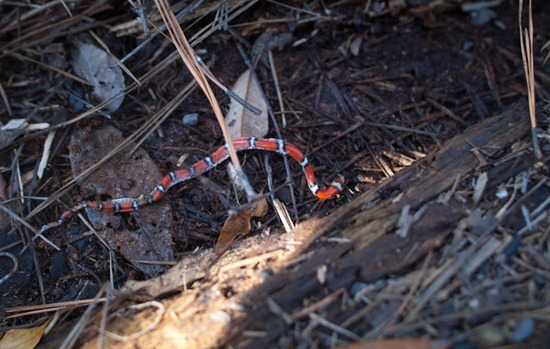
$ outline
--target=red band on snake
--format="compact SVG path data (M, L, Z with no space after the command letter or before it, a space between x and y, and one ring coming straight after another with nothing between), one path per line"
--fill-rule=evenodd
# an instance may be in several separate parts
M197 162L188 168L173 171L163 177L154 190L149 195L143 195L138 198L121 198L103 202L90 201L81 203L70 209L63 212L58 220L42 226L40 233L48 229L56 227L62 224L76 213L86 208L112 213L137 211L140 207L159 201L171 187L179 183L196 177L210 170L229 158L227 145L223 145L207 157ZM233 140L233 144L236 151L253 150L264 150L276 152L283 155L288 155L297 161L301 166L309 188L314 195L323 200L335 197L341 192L344 179L340 176L326 188L320 189L312 166L306 156L294 145L279 139L259 139L246 137Z

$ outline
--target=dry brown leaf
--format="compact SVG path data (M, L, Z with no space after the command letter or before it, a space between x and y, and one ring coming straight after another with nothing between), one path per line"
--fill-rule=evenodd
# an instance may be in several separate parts
M102 238L106 240L111 247L119 252L137 268L149 275L158 275L165 271L165 267L161 264L151 263L145 263L141 261L174 261L174 255L171 228L173 224L169 203L164 200L155 204L131 213L142 233L138 234L122 224L122 217L96 210L89 209L86 211L91 222ZM92 197L96 195L122 196L118 193L122 187L124 196L137 197L148 192L155 187L162 176L161 172L154 162L143 149L137 148L132 155L122 152L115 155L84 180L80 181L80 192L83 197ZM69 155L72 171L75 177L98 162L119 144L123 142L123 136L121 131L111 125L105 125L101 127L90 127L74 130L69 143Z
M354 343L344 346L338 348L340 349L446 349L450 347L448 341L442 340L437 340L413 338L404 338L402 339L376 339L361 343Z
M231 244L239 236L249 233L251 229L251 217L262 217L267 214L268 206L266 198L262 198L261 200L251 203L241 210L229 216L225 222L222 228L215 247L215 253L220 256Z
M232 139L243 137L251 137L262 138L267 134L269 126L268 121L267 107L257 82L250 70L246 70L237 80L233 86L232 91L250 104L262 110L261 115L256 115L238 102L233 99L231 100L229 110L225 117L229 130Z
M52 318L50 318L40 326L32 328L18 329L9 330L0 340L0 349L30 349L35 348L41 339L47 326L48 326Z

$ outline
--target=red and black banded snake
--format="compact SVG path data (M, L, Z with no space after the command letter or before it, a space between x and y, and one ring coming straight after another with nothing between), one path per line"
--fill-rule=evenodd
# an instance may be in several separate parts
M135 211L144 206L159 201L169 189L179 183L196 177L210 170L230 157L226 143L208 156L185 169L175 170L164 176L150 194L141 196L137 198L121 198L103 202L87 201L79 204L63 212L58 220L42 226L40 233L52 228L59 226L79 211L88 208L110 213L129 212ZM343 177L339 176L326 188L320 190L313 168L305 154L297 146L279 139L260 139L246 137L233 140L233 144L236 151L253 150L263 150L276 152L283 155L289 155L299 163L304 173L306 181L311 192L319 198L325 200L335 197L341 192L344 181Z

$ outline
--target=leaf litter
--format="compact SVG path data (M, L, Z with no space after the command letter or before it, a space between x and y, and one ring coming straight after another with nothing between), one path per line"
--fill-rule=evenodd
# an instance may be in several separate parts
M122 71L115 61L108 53L94 45L86 43L77 42L77 46L73 52L72 59L72 66L76 74L90 83L93 87L93 92L100 102L108 101L123 92L125 88L125 83ZM116 111L122 104L124 100L124 96L120 96L107 104L105 108L108 113Z
M230 134L232 139L243 137L249 137L262 138L268 133L269 127L267 109L266 104L260 91L260 86L249 69L242 73L232 87L232 91L250 104L262 110L261 114L257 115L252 112L234 99L231 99L228 112L226 114L225 118L229 128Z
M248 235L220 257L213 256L212 244L233 199L224 173L210 172L211 184L189 185L162 201L171 207L174 258L183 261L160 278L147 279L149 273L125 261L142 257L117 252L114 279L141 284L131 289L160 297L177 321L166 316L147 340L164 339L166 345L174 344L163 333L178 333L177 344L199 347L252 343L259 347L338 347L358 337L401 337L404 344L420 344L416 337L444 338L466 346L488 347L521 341L523 346L545 342L547 307L544 293L548 269L547 186L531 187L547 180L547 160L534 165L528 159L529 145L520 136L505 160L498 157L511 148L479 147L487 161L468 177L448 175L457 186L441 197L469 208L466 212L431 202L429 210L416 221L409 222L405 239L395 236L395 229L388 227L401 210L389 215L384 199L409 189L404 181L388 187L382 185L376 200L356 204L349 198L357 191L366 191L384 178L415 172L416 177L432 169L420 158L457 133L523 98L524 82L517 73L523 66L517 56L517 38L509 28L517 28L517 15L501 4L492 8L505 28L494 20L472 29L469 18L458 11L441 10L441 2L396 2L367 4L315 4L307 8L266 3L241 18L230 17L254 1L231 1L226 12L220 8L220 19L227 15L229 30L239 29L239 41L252 41L267 29L293 35L293 45L272 54L282 92L280 104L288 107L283 137L311 150L320 171L334 171L341 166L352 181L340 203L351 201L345 216L330 203L315 207L299 194L299 218L337 212L339 221L296 233L282 234L270 215L263 219L261 233ZM30 116L29 120L64 126L55 136L43 181L30 177L20 194L49 196L70 176L68 166L67 140L83 126L93 129L102 126L89 111L66 121L53 119L50 107L56 105L69 110L68 116L80 113L65 103L66 87L75 84L53 70L19 57L26 54L38 62L50 43L63 44L70 33L91 29L105 40L104 27L122 18L111 14L111 8L95 4L86 9L71 8L74 18L59 22L68 15L56 2L21 14L5 4L0 24L2 35L11 41L2 43L1 67L23 66L17 75L3 68L0 73L3 99L1 121L5 124L11 114ZM58 253L39 243L32 257L21 233L1 235L0 244L32 264L33 256L46 284L42 297L48 300L94 298L87 285L110 280L108 258L93 236L76 226L51 235L65 250ZM190 80L158 36L150 51L140 51L129 64L144 86L131 90L113 123L124 135L130 134L185 83ZM210 128L209 112L204 112L204 97L193 96L178 106L177 115L152 131L142 145L153 159L150 168L166 167L183 153L200 159L222 142ZM223 81L235 81L245 68L227 34L206 30L211 37L203 41L190 39L213 72ZM1 164L11 201L19 185L12 179L18 168L31 176L46 135L35 133L6 142ZM96 196L125 196L136 184L124 181L136 173L152 177L146 192L156 185L153 175L140 166L115 176L119 161L87 187L86 180L60 198L69 203ZM36 278L16 275L1 287L3 304L38 304ZM110 224L111 234L141 228L131 215L116 219L98 219L100 226ZM243 165L251 172L254 188L265 188L260 157L246 156ZM46 222L62 207L57 202L30 221ZM181 125L181 114L201 113L197 126ZM271 103L275 94L259 64L258 73ZM87 151L91 154L113 145L102 137ZM122 42L104 40L114 46L133 42L122 50L128 52L136 46L130 36ZM34 17L39 14L53 29L42 32ZM373 234L367 234L373 216L384 217ZM94 338L98 321L82 332L83 338ZM412 172L398 159L421 160ZM547 74L535 63L537 78L547 82ZM535 26L545 22L544 11L536 11ZM64 82L46 90L51 76ZM540 97L549 98L546 86L538 83ZM461 143L478 150L478 142L468 139ZM129 345L145 346L144 338L130 340ZM207 15L210 29L223 25ZM27 201L15 212L24 212L35 202ZM503 198L496 197L496 187L511 194ZM458 263L454 260L467 252L474 256ZM353 215L363 210L372 215L369 219ZM491 239L482 239L488 228L493 227ZM78 345L96 346L95 338ZM117 247L136 242L119 239ZM280 180L281 167L274 167L275 177ZM67 126L80 120L77 131ZM122 12L130 22L136 16ZM114 305L106 311L114 314L118 309ZM537 114L546 116L544 104ZM460 159L450 159L460 169ZM322 285L316 274L322 269ZM500 166L513 161L516 167ZM410 213L419 212L413 203ZM418 200L426 194L415 192Z
M159 205L153 205L130 214L135 220L135 229L125 228L124 217L89 209L87 209L88 217L100 236L107 241L112 249L119 251L130 262L148 275L154 276L158 275L165 270L165 265L174 262L174 253L172 249L172 235L169 231L173 224L169 206L167 202L160 202ZM122 197L138 197L154 188L162 176L160 171L152 159L139 147L134 153L128 154L123 151L110 159L102 166L84 180L80 181L79 186L83 202L86 198L109 197L113 198ZM121 143L122 139L122 133L111 125L96 127L87 127L74 131L69 144L69 159L71 163L72 171L75 177L106 155L110 149Z
M0 340L0 348L5 349L31 349L35 348L44 334L48 326L52 320L52 318L49 318L42 324L40 326L22 329L13 329L6 332L4 336Z

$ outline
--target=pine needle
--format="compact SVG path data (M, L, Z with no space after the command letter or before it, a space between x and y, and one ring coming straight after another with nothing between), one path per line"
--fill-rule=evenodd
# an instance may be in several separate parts
M522 24L523 6L523 0L519 0L519 19L520 43L528 93L528 99L531 128L534 152L538 160L542 159L542 152L537 137L536 106L535 84L534 73L533 42L533 28L532 7L531 0L529 0L528 9L528 20L529 18L528 28L524 29Z
M154 0L166 25L173 43L181 57L198 84L204 92L212 107L223 134L228 147L228 151L232 162L236 169L238 178L245 189L249 201L257 195L252 188L241 167L240 162L237 156L226 124L219 104L208 82L205 74L201 66L197 60L194 52L187 40L174 14L170 9L168 2L165 0Z

